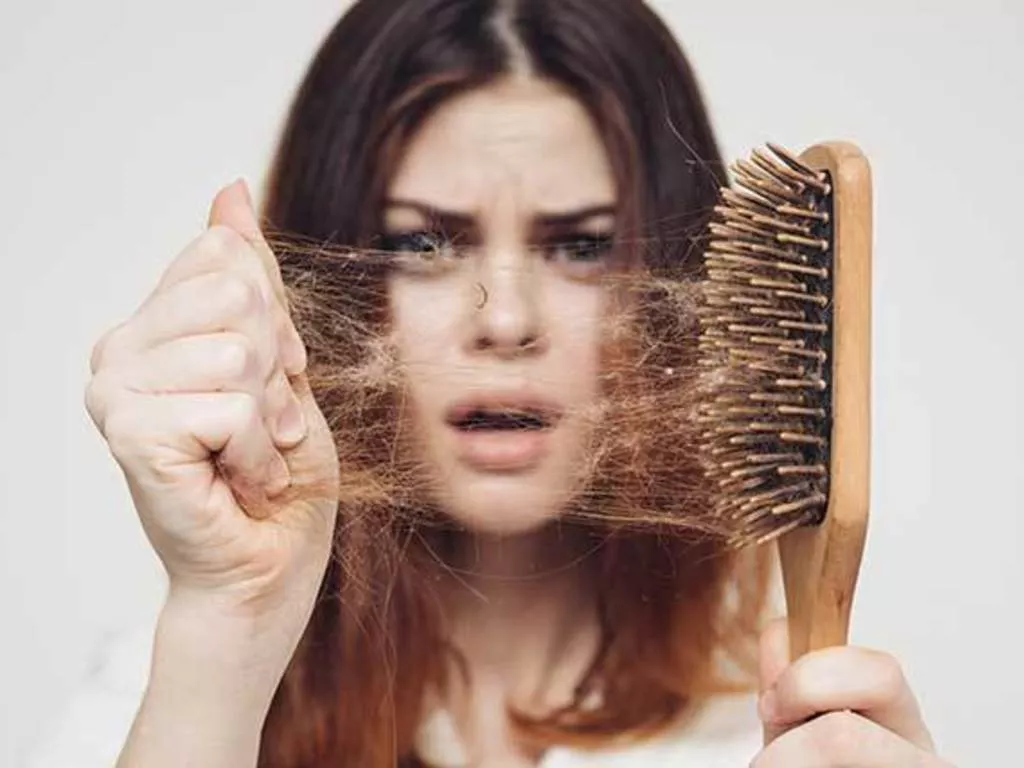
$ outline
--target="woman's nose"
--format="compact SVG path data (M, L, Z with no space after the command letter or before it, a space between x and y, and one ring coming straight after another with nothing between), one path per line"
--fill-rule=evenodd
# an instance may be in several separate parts
M471 347L474 352L485 351L503 356L517 356L528 353L535 354L542 350L545 333L540 305L540 286L536 284L536 275L528 261L526 249L517 249L513 252L484 254L472 292L470 311L472 315Z

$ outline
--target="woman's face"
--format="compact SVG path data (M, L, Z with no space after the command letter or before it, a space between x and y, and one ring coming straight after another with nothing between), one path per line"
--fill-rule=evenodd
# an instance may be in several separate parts
M513 78L454 97L433 113L410 142L388 188L384 214L384 247L396 252L397 267L389 278L390 311L399 360L407 375L406 417L413 426L416 449L443 510L470 530L504 535L532 530L557 517L580 479L598 395L599 352L608 295L601 279L608 267L615 224L616 190L607 154L588 113L575 99L556 86L538 79Z

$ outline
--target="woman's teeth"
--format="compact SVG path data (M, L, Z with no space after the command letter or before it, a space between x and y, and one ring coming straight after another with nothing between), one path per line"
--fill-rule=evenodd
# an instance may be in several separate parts
M470 413L456 424L457 429L468 431L481 430L538 430L547 427L546 420L540 415L536 413L517 411L493 411L477 410Z

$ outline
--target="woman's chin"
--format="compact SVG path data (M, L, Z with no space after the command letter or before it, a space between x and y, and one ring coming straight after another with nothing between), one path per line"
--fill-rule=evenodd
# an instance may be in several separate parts
M440 505L447 516L474 533L493 535L514 535L530 533L546 526L560 517L568 499L568 493L563 489L550 488L541 479L528 475L524 476L495 474L445 488Z

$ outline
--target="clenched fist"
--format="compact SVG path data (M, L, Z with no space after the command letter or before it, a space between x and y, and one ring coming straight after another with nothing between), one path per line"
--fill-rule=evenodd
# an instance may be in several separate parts
M133 316L104 335L93 351L85 405L123 471L144 530L167 570L172 592L197 596L228 611L275 612L283 606L295 638L304 627L329 556L337 504L337 456L332 436L305 379L306 350L291 320L276 259L261 234L246 186L240 181L219 192L212 205L208 229L172 262L156 288Z

